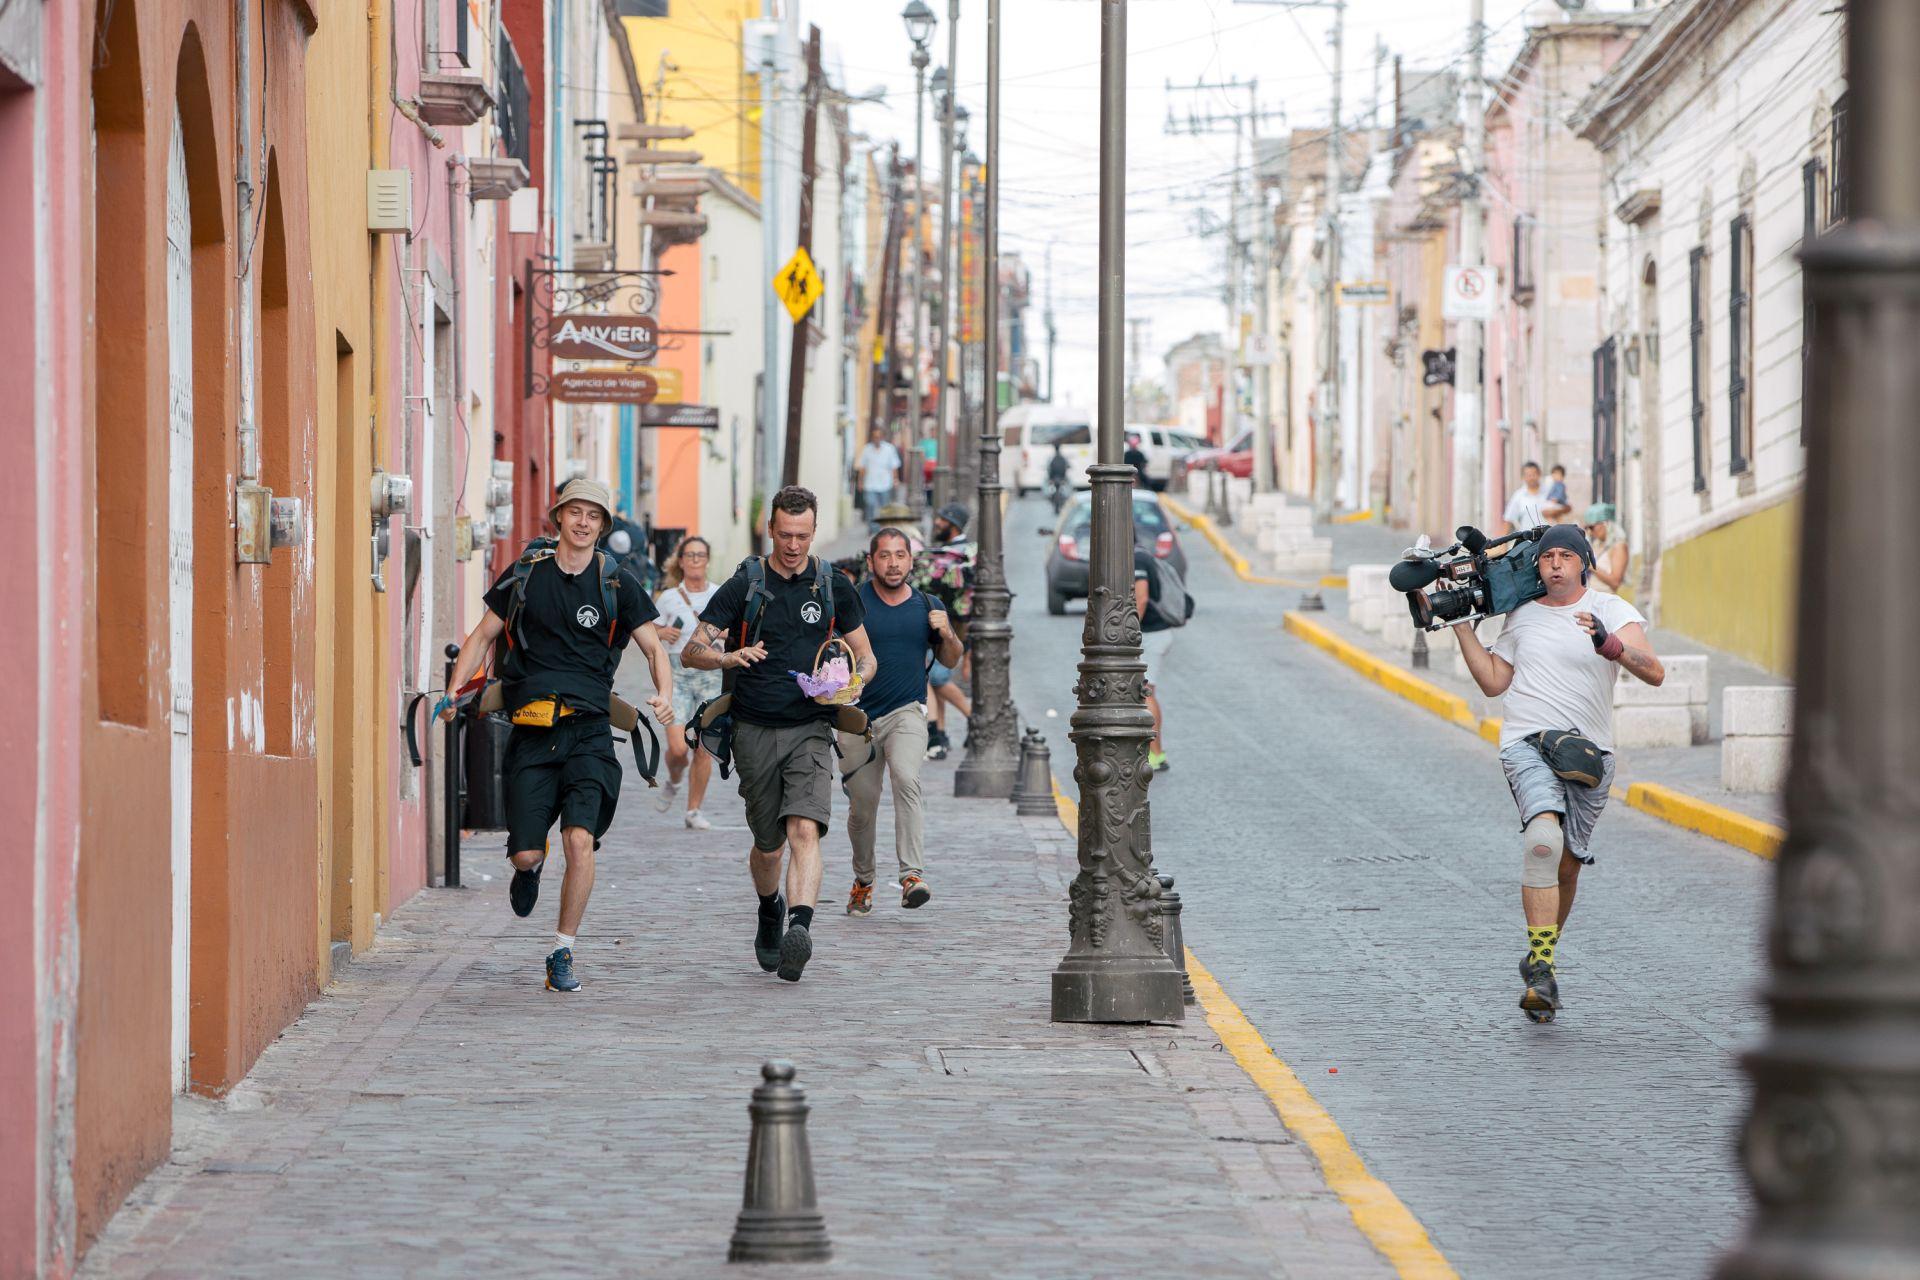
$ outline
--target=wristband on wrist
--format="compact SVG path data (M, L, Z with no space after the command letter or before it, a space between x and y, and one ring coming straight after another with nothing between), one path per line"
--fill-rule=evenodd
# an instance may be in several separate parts
M1598 649L1599 655L1610 661L1617 661L1623 653L1625 646L1618 634L1609 634Z

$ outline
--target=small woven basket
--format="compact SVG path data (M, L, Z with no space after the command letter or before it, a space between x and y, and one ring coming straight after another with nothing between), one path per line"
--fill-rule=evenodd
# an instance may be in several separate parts
M812 665L812 671L816 676L834 655L835 648L845 657L850 675L849 684L834 694L815 696L812 700L821 705L836 706L850 705L856 701L862 687L862 680L856 669L856 660L850 645L838 635L830 635L819 647Z

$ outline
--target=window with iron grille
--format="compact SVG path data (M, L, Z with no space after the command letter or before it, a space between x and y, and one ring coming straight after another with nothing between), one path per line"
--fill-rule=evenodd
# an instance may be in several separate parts
M498 84L496 117L505 153L526 165L531 173L530 136L531 111L530 92L522 66L508 34L502 29L499 35L497 56L498 66Z
M1690 289L1691 423L1692 435L1693 491L1704 492L1707 487L1706 461L1708 453L1706 437L1706 328L1708 273L1707 251L1704 245L1693 247L1689 255Z
M1744 474L1751 465L1752 441L1752 399L1750 383L1752 371L1752 233L1749 215L1742 213L1730 225L1729 360L1730 474Z
M1847 145L1845 126L1848 109L1848 95L1842 94L1834 105L1831 122L1831 155L1828 224L1840 223L1848 216L1850 203Z
M1618 402L1617 361L1617 340L1611 337L1593 352L1592 410L1593 418L1593 499L1597 502L1616 502Z
M1532 216L1523 214L1514 218L1513 229L1512 275L1512 295L1516 300L1531 297L1535 289L1534 256L1537 222Z

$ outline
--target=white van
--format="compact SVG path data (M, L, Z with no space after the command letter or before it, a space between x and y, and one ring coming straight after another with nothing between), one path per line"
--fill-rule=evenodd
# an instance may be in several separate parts
M1086 473L1094 458L1092 411L1084 408L1029 402L1008 407L999 417L1002 432L1001 483L1017 497L1044 489L1054 444L1059 444L1068 461L1071 486L1082 489L1091 487Z
M1125 435L1137 437L1148 458L1147 475L1150 487L1156 491L1166 489L1171 477L1175 460L1192 451L1208 447L1205 440L1175 427L1158 424L1128 424L1125 429Z

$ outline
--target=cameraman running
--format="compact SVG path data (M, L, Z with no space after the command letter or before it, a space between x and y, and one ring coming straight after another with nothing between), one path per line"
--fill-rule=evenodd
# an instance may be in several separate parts
M1606 803L1614 772L1612 749L1614 664L1651 686L1662 684L1665 668L1647 644L1643 617L1626 600L1588 588L1593 556L1584 534L1574 525L1553 525L1540 538L1539 572L1547 594L1509 613L1502 633L1489 652L1468 623L1453 626L1475 684L1489 697L1505 695L1499 755L1522 825L1522 901L1529 947L1520 967L1525 987L1519 1004L1534 1022L1551 1021L1560 1004L1554 969L1555 948L1572 907L1581 866L1594 861L1588 849L1594 827ZM1591 740L1601 753L1597 780L1591 787L1559 777L1544 755L1539 734L1570 730Z

